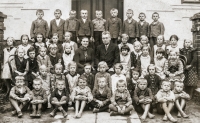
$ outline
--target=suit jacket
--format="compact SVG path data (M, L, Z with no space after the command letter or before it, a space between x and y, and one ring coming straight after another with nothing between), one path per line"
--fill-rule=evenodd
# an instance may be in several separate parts
M97 64L101 61L105 61L110 69L111 67L115 66L113 65L120 62L119 49L117 45L112 43L110 43L108 47L107 52L105 46L106 45L102 44L97 47L96 58Z
M129 37L137 38L136 37L138 38L139 37L139 33L137 21L136 22L133 18L130 24L128 21L128 19L124 21L123 26L123 33L125 33L129 35Z
M76 36L93 36L93 25L91 20L87 19L86 20L84 24L83 19L79 19L77 22L76 27Z
M114 18L108 18L107 21L106 26L106 30L110 32L111 36L111 38L118 38L118 36L121 36L122 30L122 22L120 18L116 17L115 20L111 20Z
M49 38L51 38L52 37L54 33L58 33L59 37L59 41L62 41L63 40L64 30L65 21L62 19L61 18L58 26L56 23L56 19L52 19L54 20L51 20L50 25Z
M142 26L139 21L138 23L139 37L143 36L141 35L147 35L145 36L149 37L149 23L145 21Z
M46 21L42 19L40 23L39 24L37 20L36 20L32 22L32 25L30 30L30 34L31 38L34 38L37 34L38 33L42 33L45 39L46 38L47 38L49 33L49 29L47 21Z

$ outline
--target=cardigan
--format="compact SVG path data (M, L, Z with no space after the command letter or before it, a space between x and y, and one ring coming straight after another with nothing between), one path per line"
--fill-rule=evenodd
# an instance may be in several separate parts
M139 36L139 31L137 21L136 22L133 18L129 24L128 19L126 19L123 24L123 33L129 34L128 35L129 37L134 38L138 38Z
M151 89L147 88L146 88L143 90L139 89L141 88L137 88L134 90L134 94L133 98L137 105L139 105L139 100L142 98L146 98L147 97L153 100L153 97Z
M150 29L150 37L156 37L160 35L164 35L165 28L162 22L157 21L156 23L154 22L151 23L149 27Z
M141 35L147 35L145 36L149 37L149 23L145 21L144 21L142 26L140 20L138 23L139 37L143 36Z
M99 100L103 102L103 104L107 104L110 100L111 96L111 92L110 88L106 87L105 87L102 93L100 93L99 88L94 88L92 92L93 98L94 101Z

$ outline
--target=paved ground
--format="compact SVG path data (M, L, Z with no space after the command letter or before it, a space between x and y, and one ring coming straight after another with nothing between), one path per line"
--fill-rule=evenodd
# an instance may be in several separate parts
M92 113L92 111L85 111L80 119L76 119L72 116L74 116L74 109L72 108L70 108L68 112L68 114L67 118L63 118L61 112L58 112L56 116L54 118L50 117L49 116L50 110L43 112L42 117L43 118L37 119L33 119L29 117L29 112L25 112L23 116L23 118L17 118L16 116L12 116L10 115L10 111L5 113L0 113L0 123L171 123L168 121L166 122L162 121L162 119L163 115L159 115L155 113L154 114L156 115L155 119L148 119L147 117L146 121L142 122L139 120L139 116L142 114L137 114L134 110L130 116L110 116L109 113L105 112L101 113ZM193 102L195 101L190 101L189 100L188 105L186 108L186 113L189 114L190 118L188 119L181 118L177 118L178 119L178 123L199 123L200 121L200 106L197 105ZM176 118L176 115L174 111L173 116Z
M23 118L17 118L17 116L12 116L11 117L10 112L0 114L0 120L1 118L0 123L103 123L101 122L106 123L141 123L138 116L136 112L131 112L133 113L129 116L110 116L109 113L105 112L99 113L92 113L92 111L85 111L80 119L76 119L72 116L74 116L74 111L71 107L68 112L68 114L67 118L63 118L61 112L58 112L56 116L54 118L50 117L49 116L50 110L45 111L42 115L42 118L38 119L33 119L29 117L29 112L25 112L23 116Z

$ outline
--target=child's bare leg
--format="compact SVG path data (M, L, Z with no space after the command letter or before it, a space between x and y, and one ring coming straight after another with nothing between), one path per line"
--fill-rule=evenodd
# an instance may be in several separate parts
M187 118L190 117L186 114L185 113L183 110L184 106L185 108L186 103L185 99L181 99L181 108L183 112L182 115L184 118Z
M177 117L181 117L181 114L183 114L183 111L180 104L178 98L175 102L176 108L177 106L178 112Z
M81 101L81 105L80 110L77 117L81 117L81 116L86 104L86 101Z
M38 108L37 115L39 118L41 115L42 104L38 104Z
M163 103L163 105L162 103L163 109L165 113L169 119L169 120L173 122L177 122L177 120L173 118L171 114L170 113L174 105L174 103L173 102L169 102L168 107L166 103Z
M150 105L146 104L145 106L145 104L141 104L142 107L144 111L143 115L140 117L142 120L145 120L147 116L148 110L149 112Z
M33 110L32 114L29 115L32 117L36 116L36 105L34 104L32 104L32 108Z
M19 106L17 101L13 99L10 99L10 101L13 106L17 112L21 111L21 110L20 106Z
M78 100L76 100L75 103L75 118L76 118L78 114L79 104L80 106L80 101Z
M57 105L59 103L58 99L54 97L53 99L52 97L52 104Z
M109 105L110 112L110 116L114 116L114 115L118 114L118 110L116 106L112 104Z
M125 107L125 113L124 111L125 114L129 113L129 115L131 110L132 112L133 108L134 110L133 105L129 105L126 109Z
M65 96L63 96L60 101L62 104L66 103L66 101L67 97Z

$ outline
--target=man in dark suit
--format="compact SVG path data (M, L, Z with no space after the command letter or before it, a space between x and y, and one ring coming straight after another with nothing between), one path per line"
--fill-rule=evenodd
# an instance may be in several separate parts
M61 19L60 16L62 15L61 10L57 9L56 9L54 13L55 17L55 19L51 20L50 25L49 38L52 38L53 34L56 33L59 35L59 41L63 41L64 30L65 20Z
M100 61L105 61L107 64L109 68L108 72L109 70L109 72L114 71L113 68L113 67L115 64L120 62L119 57L120 59L119 53L119 49L117 45L113 43L111 43L111 39L110 32L106 31L105 30L102 34L102 38L103 44L102 44L97 47L96 58L97 66Z

